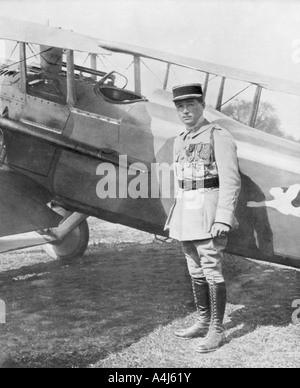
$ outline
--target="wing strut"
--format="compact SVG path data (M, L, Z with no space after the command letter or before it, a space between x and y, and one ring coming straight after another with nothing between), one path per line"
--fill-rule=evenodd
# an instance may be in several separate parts
M216 105L216 110L221 111L222 104L224 92L226 77L222 77L221 81L220 86L219 92Z
M134 74L135 88L135 92L139 94L141 94L141 60L140 56L135 55L134 58Z
M76 95L75 74L74 56L74 52L72 50L68 50L66 51L67 63L67 104L72 107L74 107L76 103L77 96Z
M26 94L27 82L27 74L26 55L26 44L22 42L21 41L19 46L20 54L20 89L21 93Z
M207 93L209 80L210 74L211 73L206 73L205 79L203 87L203 95L205 99Z
M252 105L252 110L251 110L249 122L249 126L255 128L255 126L258 114L261 97L262 91L262 87L259 85L257 85L256 91L254 97Z
M167 63L167 67L164 80L163 89L166 90L167 90L168 83L169 79L171 64L169 63Z

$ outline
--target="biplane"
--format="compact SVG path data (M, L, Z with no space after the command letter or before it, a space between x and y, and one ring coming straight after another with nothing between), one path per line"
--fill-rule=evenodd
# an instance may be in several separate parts
M165 195L161 189L156 197L151 196L151 185L159 181L159 174L164 172L151 169L151 165L158 164L162 170L173 164L173 142L182 129L172 100L169 77L172 66L195 70L204 77L203 90L207 93L210 76L214 75L222 78L215 108L206 108L207 119L229 130L237 142L242 188L237 208L239 228L230 235L226 251L242 256L300 267L300 144L259 131L255 126L262 90L267 89L300 96L300 84L290 82L203 61L131 45L114 43L39 24L0 18L0 39L14 43L18 56L18 61L5 60L0 67L0 252L42 245L50 255L63 259L71 259L83 255L88 245L89 237L87 218L91 216L107 221L132 227L168 239L168 235L164 228L166 219L173 202L173 182L171 178L171 195ZM256 88L248 126L244 125L221 113L226 78L247 82ZM166 67L162 86L146 98L142 93L142 80L141 61L146 58L156 61ZM127 77L114 70L108 71L99 68L99 56L118 54L133 58L133 85L129 88ZM114 179L118 194L114 198L102 196L99 182L105 175L103 171L109 165L114 166L116 172ZM123 195L136 177L141 177L148 182L149 196L132 197ZM87 53L90 59L89 66L76 63L77 53ZM33 52L32 45L38 46L38 52ZM39 63L30 63L33 57Z

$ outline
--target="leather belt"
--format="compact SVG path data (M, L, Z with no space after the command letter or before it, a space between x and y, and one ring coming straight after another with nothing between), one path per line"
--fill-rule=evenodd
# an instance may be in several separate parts
M179 186L181 189L186 190L195 190L203 188L219 188L219 179L218 177L216 178L211 178L203 180L178 180Z

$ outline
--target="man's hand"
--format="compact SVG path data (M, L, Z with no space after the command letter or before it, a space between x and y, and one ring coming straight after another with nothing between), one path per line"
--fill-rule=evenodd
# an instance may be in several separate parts
M216 222L217 223L214 223L212 227L211 232L213 238L221 238L225 239L228 235L229 232L231 228L228 225Z

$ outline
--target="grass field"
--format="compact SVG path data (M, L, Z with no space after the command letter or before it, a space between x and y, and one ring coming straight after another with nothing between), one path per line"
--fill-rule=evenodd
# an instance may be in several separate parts
M229 302L225 319L227 334L227 344L216 352L208 355L201 355L194 352L199 340L185 341L175 338L172 334L175 328L191 325L196 318L196 314L192 312L192 294L186 287L184 291L188 298L181 308L188 314L184 317L175 319L167 325L161 325L148 335L122 352L116 353L94 365L100 367L187 367L195 368L218 367L234 368L299 367L300 326L293 325L291 321L291 301L299 296L299 273L279 268L275 269L245 260L227 256L225 262L225 274L229 288ZM174 303L172 295L170 299L170 304ZM175 308L179 309L178 304L174 304Z
M228 303L225 320L227 343L216 352L208 355L201 355L193 351L199 340L183 341L173 336L174 329L192 323L196 316L190 282L185 263L178 243L164 244L153 242L150 235L126 228L91 220L91 241L88 251L82 259L69 263L56 262L48 258L40 248L0 255L0 296L7 304L7 323L0 326L0 367L92 367L96 368L133 367L157 368L166 367L214 368L299 367L300 326L292 322L292 302L300 297L300 271L227 255L224 261L224 272L228 287Z

